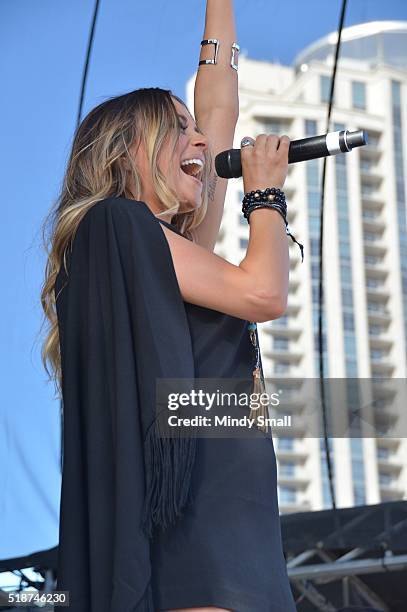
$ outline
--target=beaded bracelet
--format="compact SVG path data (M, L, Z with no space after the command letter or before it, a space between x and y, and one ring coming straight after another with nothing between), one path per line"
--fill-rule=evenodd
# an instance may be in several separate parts
M284 192L277 188L271 187L264 190L259 189L254 191L248 192L245 194L242 203L243 203L242 210L243 214L245 214L246 209L252 205L264 200L279 204L286 209L286 203L285 196Z
M242 213L250 224L249 218L252 211L261 208L272 208L278 211L284 221L286 228L286 234L290 236L293 241L300 247L302 262L304 258L304 248L302 244L298 242L291 232L289 230L287 219L287 207L284 192L277 188L271 187L264 190L258 190L247 192L244 196L242 203Z

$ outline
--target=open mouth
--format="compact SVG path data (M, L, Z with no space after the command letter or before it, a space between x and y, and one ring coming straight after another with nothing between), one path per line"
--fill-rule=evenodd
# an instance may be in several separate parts
M202 182L203 162L199 159L188 159L190 160L185 160L181 162L181 168L184 173L188 176L192 178L196 181L201 184Z

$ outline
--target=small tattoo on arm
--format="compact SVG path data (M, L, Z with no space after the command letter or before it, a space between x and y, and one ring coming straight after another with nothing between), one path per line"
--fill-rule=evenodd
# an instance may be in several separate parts
M210 181L209 183L208 192L208 196L211 201L215 200L214 199L215 191L218 177L215 173L214 175Z

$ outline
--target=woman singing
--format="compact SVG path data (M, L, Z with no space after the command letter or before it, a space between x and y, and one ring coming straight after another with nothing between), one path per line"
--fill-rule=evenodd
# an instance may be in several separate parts
M289 612L295 610L283 555L277 499L276 466L272 437L262 434L254 437L161 436L157 425L156 382L162 379L251 378L258 368L250 323L277 319L286 309L289 265L283 187L287 172L289 138L263 135L241 141L245 197L244 212L250 223L250 239L245 257L237 267L213 253L221 222L227 181L216 176L212 160L218 152L231 148L238 115L237 47L232 0L207 0L205 30L195 88L195 120L183 102L167 90L146 87L105 101L91 111L78 127L59 199L49 216L52 222L42 304L51 326L43 347L44 365L50 364L63 406L63 464L57 589L68 593L71 612L129 612L186 611Z

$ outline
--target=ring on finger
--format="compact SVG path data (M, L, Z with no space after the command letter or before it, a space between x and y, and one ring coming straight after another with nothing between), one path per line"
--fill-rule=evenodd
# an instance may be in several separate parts
M244 137L241 141L241 148L243 148L247 146L254 146L255 142L251 137Z

